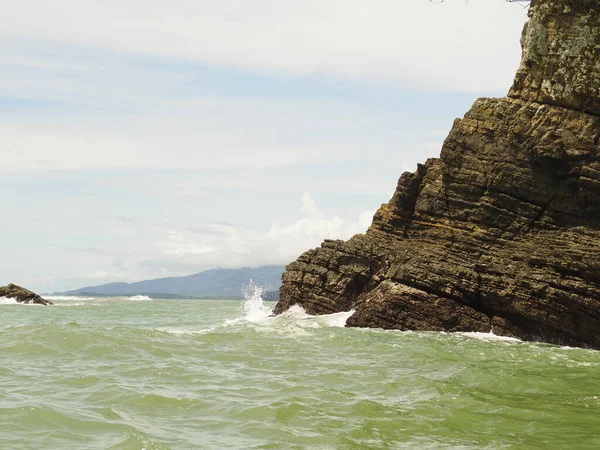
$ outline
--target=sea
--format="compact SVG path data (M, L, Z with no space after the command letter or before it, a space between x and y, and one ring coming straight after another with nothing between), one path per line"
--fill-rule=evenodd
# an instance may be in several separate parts
M142 296L111 298L75 297L53 297L54 307L21 305L7 299L0 299L0 449L478 449L600 449L600 351L524 342L481 333L403 332L343 327L351 312L315 317L296 307L277 317L269 315L274 304L263 302L259 287L248 287L244 300L161 300Z

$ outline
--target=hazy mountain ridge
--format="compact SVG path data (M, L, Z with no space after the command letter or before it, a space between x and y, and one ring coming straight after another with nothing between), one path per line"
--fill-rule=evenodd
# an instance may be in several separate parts
M65 292L56 292L52 295L94 295L107 296L134 295L167 296L171 298L239 298L243 296L243 288L248 285L251 279L256 285L264 287L266 291L277 291L281 284L281 276L285 268L278 265L271 265L254 268L247 267L236 269L212 269L186 276L154 279L130 283L120 282L115 282L94 286L89 286Z

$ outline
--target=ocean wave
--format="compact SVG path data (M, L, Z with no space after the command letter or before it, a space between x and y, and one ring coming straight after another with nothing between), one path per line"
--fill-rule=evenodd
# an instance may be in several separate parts
M43 296L45 299L53 301L82 301L95 300L95 298L93 297L70 296L53 295L49 295L51 296Z
M291 320L300 324L305 324L307 328L336 327L345 327L347 320L354 314L355 310L353 310L325 315L310 315L299 305L294 305L279 316L270 317L270 319Z
M208 328L180 327L159 327L156 331L177 335L196 335L218 333L225 330L237 329L241 331L249 327L255 331L279 334L289 336L305 336L311 334L311 330L323 328L331 328L344 327L349 317L353 315L355 310L325 315L315 316L308 314L300 305L294 305L282 314L274 316L272 312L273 305L267 302L262 298L263 288L251 282L243 291L244 299L241 305L241 315L235 318L225 320L220 324L216 324Z
M59 307L67 307L84 306L88 306L88 304L83 302L69 301L68 302L60 303L55 303L54 306Z
M122 297L123 299L133 301L149 301L154 300L148 296L142 295L134 295L136 296L126 297Z
M215 331L219 327L216 325L208 328L200 329L183 328L173 327L161 327L156 329L157 331L175 335L188 335L205 334L210 333Z
M489 333L477 332L465 332L457 333L458 335L490 342L524 342L517 338L495 335L492 329Z
M260 329L270 331L300 335L310 334L307 330L312 329L338 327L344 327L348 319L354 314L354 310L326 315L322 315L316 316L308 314L300 305L294 305L282 314L275 316L272 315L272 306L267 306L262 297L264 290L251 282L247 288L243 291L245 297L242 308L244 313L244 316L228 323L231 325L243 322L254 325Z
M0 297L0 305L11 305L18 304L18 302L13 298L4 297Z

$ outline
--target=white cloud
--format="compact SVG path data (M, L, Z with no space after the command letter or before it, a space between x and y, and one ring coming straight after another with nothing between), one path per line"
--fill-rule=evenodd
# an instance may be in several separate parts
M354 98L327 100L323 98L303 99L302 93L261 97L249 87L243 96L193 88L203 80L160 59L151 64L130 54L119 57L119 52L135 52L164 58L237 67L263 73L301 75L319 73L337 77L379 81L397 86L423 85L440 89L482 90L488 93L507 89L519 58L518 37L525 16L522 8L501 1L477 0L465 6L462 0L449 0L436 6L425 0L402 1L376 0L367 4L357 0L255 0L251 2L198 0L97 2L82 0L26 0L19 2L0 0L3 13L0 17L0 97L49 101L63 105L1 116L0 147L5 150L0 171L141 168L235 169L265 167L364 159L367 146L372 158L400 147L415 149L413 142L403 143L403 138L415 128L404 115L411 105L399 105L397 112L369 110ZM439 152L437 139L430 154Z
M356 233L367 231L363 227L365 215L370 215L372 219L374 213L368 212L363 212L357 220L348 221L337 216L327 217L322 213L309 193L304 193L302 197L302 218L292 223L284 224L274 223L264 239L271 242L273 248L284 249L283 253L296 253L295 247L300 243L304 249L308 246L314 246L324 239L347 239ZM287 245L291 240L291 246ZM294 248L291 252L289 248Z
M269 231L265 232L239 229L230 225L220 226L221 235L195 233L191 233L184 230L167 232L162 242L157 244L157 252L162 256L141 262L141 266L148 269L147 274L155 275L159 273L163 275L185 274L213 267L226 267L257 266L267 264L286 264L293 260L306 250L319 246L324 239L347 239L357 233L365 232L371 222L374 211L363 211L356 219L345 219L338 216L327 217L318 207L309 193L303 193L301 205L301 216L298 220L288 223L273 223Z
M311 218L321 218L324 216L318 208L314 200L310 194L305 192L302 196L302 214Z
M114 277L115 274L109 274L109 273L102 270L97 270L86 274L82 274L87 278L94 279L107 279L110 275L110 277Z
M346 161L365 159L364 147L372 147L369 158L381 155L416 135L415 130L401 129L403 112L388 112L376 114L357 105L325 100L292 100L245 98L210 98L182 102L157 99L155 109L140 115L119 113L99 115L74 111L55 117L45 111L31 113L24 117L10 117L0 123L0 148L5 149L0 171L114 169L119 168L204 169L247 169L318 163L334 163L342 158Z
M99 285L114 282L126 282L131 281L123 272L125 269L120 266L115 266L114 269L119 269L110 271L98 270L80 270L67 276L56 277L55 276L27 278L26 282L26 286L39 293L43 293L47 294L55 292L78 289L83 287Z
M244 1L228 0L213 1L205 0L124 0L120 1L62 0L51 2L44 0L1 0L0 35L5 39L20 37L45 39L124 52L131 52L236 67L266 73L285 73L299 75L322 73L343 77L360 78L432 87L473 91L507 89L518 62L518 37L526 12L515 4L507 4L503 1L474 1L465 6L464 0L448 0L442 4L433 4L427 0L398 1L394 0L263 0Z
M518 37L526 15L520 7L500 0L447 0L440 6L425 0L251 0L123 0L119 1L65 0L0 0L0 96L5 107L0 112L1 177L13 179L0 192L0 201L19 217L44 217L43 234L34 222L4 223L0 232L10 236L14 255L1 269L10 282L25 278L47 290L75 288L93 282L184 274L211 267L287 263L326 238L345 238L368 227L373 211L359 212L387 194L402 171L438 153L446 131L428 133L425 128L442 129L466 110L453 94L440 101L425 90L469 91L459 98L507 91L519 59ZM323 202L340 199L332 209L320 209L310 194L303 195L299 213L293 211L285 197L308 189ZM113 175L95 184L88 180L96 170ZM243 226L215 225L202 229L205 221L233 221ZM72 184L60 182L66 171L82 179ZM23 177L50 179L47 183L20 184ZM427 88L417 96L406 93L415 86ZM252 201L261 205L254 218ZM336 84L341 78L355 81ZM216 66L237 70L214 70Z
M220 106L211 111L211 104L199 103L193 108L180 108L172 112L180 121L169 121L169 115L150 115L143 118L128 118L124 124L110 121L81 118L79 123L52 123L52 118L46 119L51 123L4 123L0 125L0 147L7 150L0 171L35 170L58 170L103 169L139 167L204 169L274 167L283 165L333 161L335 156L322 151L316 138L310 145L294 143L294 125L288 115L288 124L275 117L278 112L284 116L294 106L274 107L272 112L255 110L255 115L246 126L238 126L236 118L242 122L251 102L228 102L224 100ZM275 126L281 127L282 136L279 142L269 142L268 133ZM309 114L305 119L299 117L295 125L311 127Z

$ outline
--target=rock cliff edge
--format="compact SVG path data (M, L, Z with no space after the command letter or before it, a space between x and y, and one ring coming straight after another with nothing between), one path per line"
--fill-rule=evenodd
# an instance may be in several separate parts
M348 326L411 330L478 331L558 344L600 348L600 0L535 0L522 36L523 58L508 98L479 98L463 119L456 120L438 159L430 159L415 172L402 174L392 199L379 208L368 231L345 241L325 241L320 248L308 251L286 267L277 314L298 303L311 314L325 314L353 309L357 312L348 320Z

